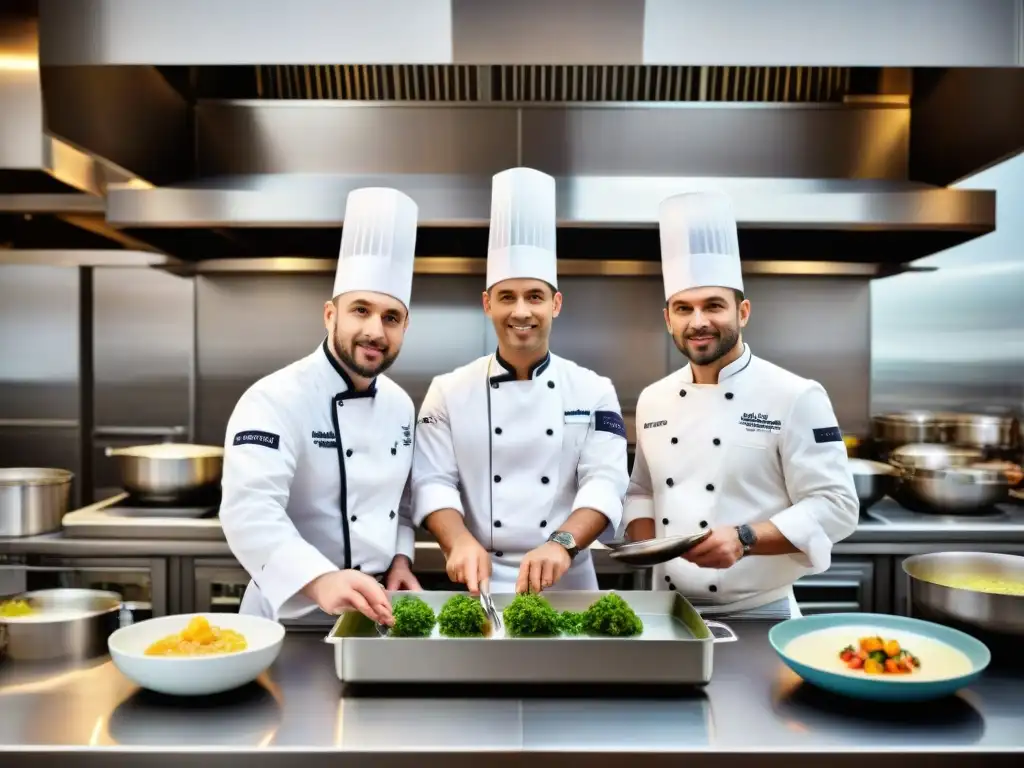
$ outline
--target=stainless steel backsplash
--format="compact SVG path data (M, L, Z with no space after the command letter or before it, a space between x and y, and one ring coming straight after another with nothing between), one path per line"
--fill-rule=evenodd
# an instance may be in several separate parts
M201 276L197 285L198 351L197 440L220 444L231 409L244 389L260 377L315 349L323 336L322 305L330 290L330 281L322 276ZM869 283L860 279L750 277L746 289L755 310L746 337L755 353L795 372L821 381L831 394L843 429L862 432L867 426L870 358L868 321ZM552 350L614 380L623 409L631 413L642 388L684 364L664 328L662 283L658 279L576 277L559 281L566 301L552 333ZM477 277L415 276L411 323L401 354L390 374L407 390L418 406L432 377L494 350L495 332L481 307L481 280Z

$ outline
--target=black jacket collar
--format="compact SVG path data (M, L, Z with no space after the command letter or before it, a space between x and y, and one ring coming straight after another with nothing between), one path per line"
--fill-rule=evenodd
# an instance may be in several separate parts
M365 397L375 397L377 390L377 378L372 379L369 386L365 391L357 391L351 378L346 370L338 361L332 353L329 346L329 337L325 336L321 348L327 360L335 371L341 378L345 385L345 390L336 394L335 399L349 399Z
M496 351L494 356L495 360L503 370L503 372L490 377L490 383L500 383L514 381L516 380L516 373L515 368L501 357L500 352ZM549 367L551 360L550 350L543 358L532 364L528 372L530 380L539 378Z

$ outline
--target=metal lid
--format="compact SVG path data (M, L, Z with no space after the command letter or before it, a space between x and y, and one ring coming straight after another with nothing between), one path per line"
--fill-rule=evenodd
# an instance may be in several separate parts
M1 467L0 472L0 487L27 486L59 485L72 482L74 474L67 470L56 468L18 467Z

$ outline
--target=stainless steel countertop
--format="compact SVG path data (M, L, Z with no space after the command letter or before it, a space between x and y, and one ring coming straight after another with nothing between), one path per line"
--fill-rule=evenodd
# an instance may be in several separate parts
M715 754L717 765L757 764L818 765L814 755L828 755L829 765L912 765L914 755L951 766L958 753L1000 752L1024 761L1024 669L997 661L976 685L943 702L885 707L838 698L808 687L780 663L766 640L770 622L732 622L740 641L715 646L713 681L706 688L686 691L616 690L400 689L354 689L342 686L333 673L332 652L319 633L289 633L278 661L258 682L232 693L191 702L140 691L117 671L106 656L85 666L37 666L0 662L0 763L8 764L2 751L35 752L39 763L18 761L17 765L41 765L43 756L59 760L62 766L181 765L183 751L201 751L203 766L228 765L226 757L251 750L246 766L282 765L304 752L303 766L337 764L338 752L344 753L344 766L440 765L480 767L480 752L496 765L602 765L642 758L644 766L665 765L682 755ZM121 762L111 750L132 750Z

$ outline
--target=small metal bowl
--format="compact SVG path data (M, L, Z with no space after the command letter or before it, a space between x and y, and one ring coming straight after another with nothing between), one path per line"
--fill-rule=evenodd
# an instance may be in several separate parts
M853 458L848 460L860 504L861 511L868 509L887 495L893 496L898 488L900 480L900 470L894 465L862 459Z
M119 616L122 604L121 596L114 592L84 589L51 589L24 593L14 598L27 601L36 613L31 620L0 616L0 624L7 632L7 657L14 661L86 660L107 654L107 638L119 628Z

